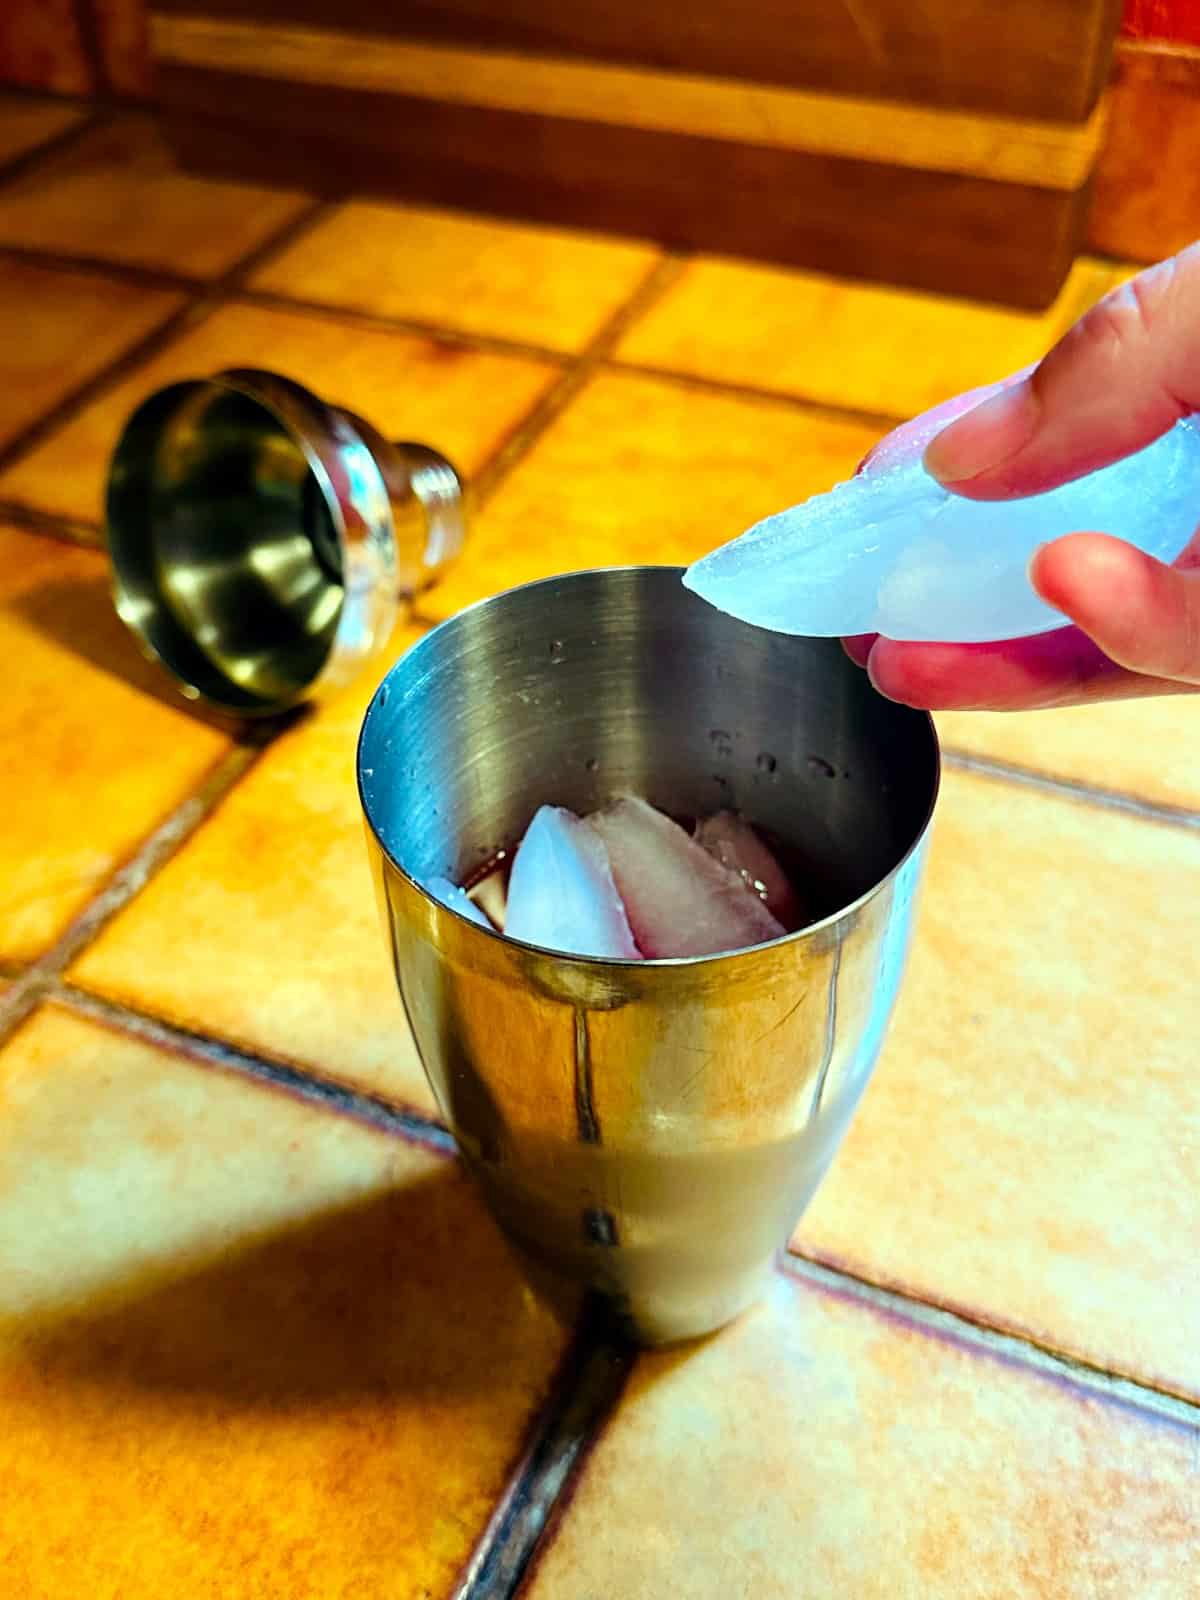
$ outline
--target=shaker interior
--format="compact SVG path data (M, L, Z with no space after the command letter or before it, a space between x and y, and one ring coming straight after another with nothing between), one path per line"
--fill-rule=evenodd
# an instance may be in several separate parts
M810 640L765 632L723 615L682 587L679 568L633 568L565 575L508 592L462 613L434 631L396 665L374 698L362 734L358 772L368 818L392 859L415 879L441 873L460 881L520 836L538 805L553 802L586 813L623 791L634 791L675 816L698 816L731 806L780 842L822 917L858 900L903 861L927 824L937 788L936 736L928 716L884 700L833 640Z

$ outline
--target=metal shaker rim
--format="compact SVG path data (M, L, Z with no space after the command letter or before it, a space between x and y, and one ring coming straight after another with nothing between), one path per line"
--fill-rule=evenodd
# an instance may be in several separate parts
M106 524L116 608L145 652L169 672L185 696L243 716L270 715L335 691L388 642L401 600L413 594L458 554L464 536L461 481L447 459L425 445L394 445L354 413L328 404L296 381L264 370L243 368L171 384L147 397L127 421L111 458L106 500Z
M551 960L560 970L603 975L624 970L629 976L667 969L692 969L760 958L762 952L837 936L838 928L852 921L861 910L891 887L927 844L941 788L942 770L940 743L932 715L906 707L892 707L893 715L906 721L922 745L924 799L913 817L907 843L861 892L800 928L743 949L699 955L645 958L595 957L533 945L478 924L436 898L390 847L381 814L381 795L386 786L365 782L375 777L381 763L370 747L381 739L376 725L387 716L388 705L404 699L393 695L394 679L421 669L422 658L436 652L441 641L475 622L485 627L492 616L502 615L518 598L545 599L543 613L553 626L555 603L569 599L569 591L598 585L649 584L676 578L681 586L685 568L665 562L581 569L531 581L478 600L432 628L392 668L377 687L361 722L356 752L356 778L359 800L370 839L396 874L408 883L438 914L458 924L466 941L489 940ZM841 647L835 641L813 640L802 642L838 657ZM762 631L728 618L725 625L753 635ZM598 989L589 992L589 1003L595 1006Z

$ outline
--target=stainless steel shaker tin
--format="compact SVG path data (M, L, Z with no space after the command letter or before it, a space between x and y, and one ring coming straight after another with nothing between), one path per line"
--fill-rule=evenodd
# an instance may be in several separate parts
M362 418L324 402L296 381L258 369L234 369L210 379L175 383L149 396L127 422L112 457L107 493L106 522L117 610L147 652L167 669L185 695L242 715L266 715L324 696L348 680L389 639L401 601L413 595L459 554L465 535L462 485L452 464L428 446L390 443Z
M405 1008L432 1088L493 1213L540 1283L600 1292L639 1339L653 1343L702 1334L726 1322L762 1291L776 1254L831 1163L874 1066L901 977L939 775L937 738L930 717L884 700L834 641L787 637L740 624L683 589L679 568L641 568L566 574L493 597L440 625L393 666L366 713L357 771L386 936ZM804 852L826 913L814 925L771 943L722 955L645 962L596 960L544 951L499 937L445 907L420 886L435 874L461 881L520 834L541 802L587 811L626 789L681 817L731 806Z

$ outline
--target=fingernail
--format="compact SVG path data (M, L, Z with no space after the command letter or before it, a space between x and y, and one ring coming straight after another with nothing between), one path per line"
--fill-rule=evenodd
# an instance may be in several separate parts
M1036 394L1029 382L1021 382L999 392L951 423L930 442L923 457L926 470L943 484L950 485L967 482L1007 462L1029 442L1037 427L1040 409Z

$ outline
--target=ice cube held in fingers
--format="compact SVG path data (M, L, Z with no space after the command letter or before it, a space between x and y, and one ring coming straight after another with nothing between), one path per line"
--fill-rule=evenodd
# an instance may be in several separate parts
M807 920L792 885L780 864L752 826L734 812L723 810L697 822L694 835L696 841L720 864L739 875L748 888L763 901L777 920L787 929L795 929Z
M787 930L736 873L722 865L675 822L638 797L627 796L588 818L588 824L605 844L615 880L639 948L646 957L680 957L729 951L777 938Z
M602 839L573 813L560 807L544 806L537 811L517 851L509 881L505 929L507 936L558 951L601 958L638 958L642 953L634 939Z
M1185 418L1142 451L1043 493L1005 501L975 501L949 492L928 474L920 460L901 460L858 477L764 521L689 567L683 583L713 606L750 624L788 634L838 637L876 632L897 640L980 642L1034 635L1062 626L1065 619L1036 595L1028 579L1028 563L1039 545L1080 529L1108 532L1169 563L1194 534L1200 495L1200 419Z

